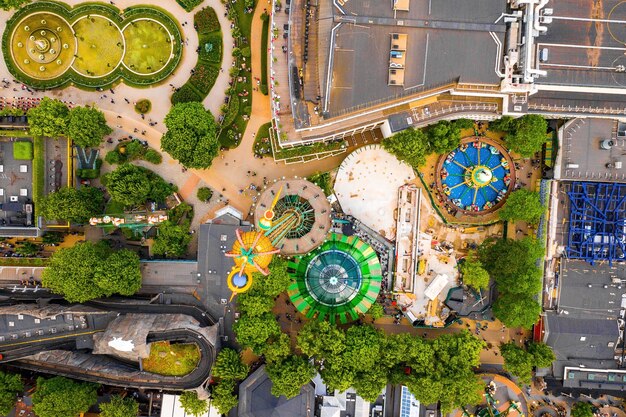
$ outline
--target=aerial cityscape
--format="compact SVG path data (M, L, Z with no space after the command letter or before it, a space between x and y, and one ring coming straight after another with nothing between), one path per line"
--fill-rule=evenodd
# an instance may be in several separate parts
M626 417L626 109L626 0L108 0L0 0L2 51L0 73L0 417Z

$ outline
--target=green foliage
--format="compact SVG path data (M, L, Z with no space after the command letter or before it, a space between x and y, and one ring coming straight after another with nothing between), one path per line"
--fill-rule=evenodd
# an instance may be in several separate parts
M197 198L202 202L208 202L211 198L213 194L213 192L211 188L207 187L200 187L197 191Z
M214 386L212 392L212 400L211 404L217 409L220 414L227 414L233 408L238 405L238 399L234 392L236 383L232 380L223 380Z
M171 103L174 105L182 103L197 102L201 102L203 99L202 95L189 83L185 83L176 91L174 93L171 98Z
M593 408L591 404L584 402L578 402L576 403L575 403L571 410L571 417L593 417L594 415Z
M189 232L189 226L185 227L182 225L177 225L168 220L160 224L158 228L158 234L154 241L152 248L152 254L159 256L165 256L169 258L178 258L186 255L188 246L191 240L191 236Z
M103 177L103 184L105 184L112 199L121 203L127 206L135 206L144 204L149 200L161 202L177 189L166 182L159 176L153 172L145 168L126 163L121 165L115 170Z
M541 311L541 305L531 296L509 293L505 293L500 295L493 305L492 309L495 316L500 320L508 327L521 327L529 329L536 323Z
M231 95L230 100L227 106L223 121L222 122L222 126L231 126L238 114L240 105L240 100L238 96Z
M17 395L23 391L24 387L19 374L11 374L1 371L0 372L0 415L8 415L15 405Z
M27 257L31 257L37 254L40 250L40 246L32 242L28 241L24 242L19 242L19 245L16 247L15 252L23 256Z
M508 221L512 221L521 220L531 224L537 224L545 211L545 207L541 203L539 193L522 188L511 193L506 200L505 204L499 212L500 219Z
M118 144L114 150L107 152L105 159L106 162L112 165L142 159L154 164L160 164L162 161L162 157L159 152L142 144L139 140L133 138L133 140Z
M424 165L427 156L429 152L429 143L428 138L422 130L410 128L402 131L389 138L384 139L382 143L384 149L393 154L399 159L410 165L416 169Z
M162 161L162 155L157 151L153 149L147 149L144 155L143 154L143 159L150 163L157 165L161 163Z
M473 129L474 127L474 121L469 119L463 118L452 121L454 124L458 129Z
M321 188L324 192L326 196L333 194L333 189L332 187L330 173L328 172L321 173L320 171L309 176L307 179Z
M445 154L457 148L460 144L461 130L456 123L445 120L442 120L437 123L426 128L426 132L428 140L428 145L429 153Z
M111 165L116 164L118 164L122 162L125 162L125 157L116 150L110 150L112 151L108 151L105 157L105 162Z
M463 283L468 286L476 290L486 289L489 285L489 274L483 267L483 265L476 255L475 251L470 251L470 252L460 267L460 271L462 275Z
M214 9L210 7L206 7L197 12L194 16L194 25L197 31L201 34L203 34L220 30L220 26L218 18Z
M222 57L222 36L221 32L216 32L206 35L202 35L200 38L200 47L199 58L200 60L219 65L221 65ZM210 44L210 47L205 47ZM217 77L217 70L216 75Z
M0 110L0 116L22 116L25 114L24 110L23 110L19 108L11 107L8 106L1 109ZM0 3L2 3L2 0L0 0ZM1 135L4 136L4 134Z
M190 12L196 7L202 3L202 0L177 0L177 2L186 12Z
M182 407L186 413L195 416L199 416L205 413L209 410L209 405L208 401L199 399L195 391L184 391L179 397L179 401Z
M114 253L102 243L96 244L89 242L82 242L68 248L63 248L55 252L50 259L49 266L43 271L42 282L44 286L61 295L69 302L83 302L93 299L118 293L124 295L131 295L141 287L141 276L138 256L134 252L124 249Z
M259 273L254 273L254 287L264 294L268 297L273 299L285 291L290 284L292 279L288 272L288 262L286 259L274 256L269 266L270 273L267 277Z
M33 410L39 417L62 417L75 416L87 412L89 408L97 402L97 390L100 385L84 382L78 382L60 376L47 379L41 377L37 378L36 390L32 397L33 405Z
M274 299L266 295L259 289L260 285L254 285L253 288L237 297L237 306L239 311L243 314L254 317L256 316L260 316L271 311L274 306Z
M137 101L135 105L135 111L140 114L146 114L150 112L151 110L151 101L147 99L142 99L138 101Z
M271 363L266 366L266 371L272 383L271 393L276 397L283 395L287 398L293 398L299 394L301 389L305 384L309 383L316 373L315 368L301 356L290 355L282 361Z
M238 343L245 348L250 348L257 354L261 354L269 338L278 336L281 332L280 328L274 317L270 312L256 317L244 315L235 323L233 327Z
M55 232L45 231L42 237L42 240L44 245L58 244L64 240L63 234L59 232Z
M228 348L224 348L219 352L213 370L213 376L221 379L232 380L242 380L246 378L249 371L249 367L243 363L239 353L232 349Z
M33 146L32 142L28 141L17 141L13 143L13 158L16 160L33 160Z
M306 355L311 357L315 357L319 360L326 358L339 358L345 349L345 341L346 337L344 332L335 326L325 321L321 322L316 320L312 320L305 323L305 324L298 333L296 340L297 347Z
M533 356L534 362L534 366L540 368L545 368L550 367L556 358L555 354L549 346L541 342L537 343L535 342L531 342L528 347L528 352Z
M122 398L120 395L113 395L108 403L101 403L99 407L101 411L100 416L103 417L136 417L139 413L139 404L133 398L129 397Z
M69 111L69 116L67 126L67 134L74 144L83 147L95 147L99 146L105 136L111 134L112 130L107 124L103 113L94 107L84 107L80 106L74 108Z
M98 169L77 169L76 172L77 177L83 179L93 179L98 178L100 174L100 170Z
M163 137L161 143L162 150L166 151L183 165L190 168L208 168L219 152L219 144L217 140L216 125L212 115L206 111L201 103L184 103L175 104L165 118L165 124L168 130Z
M263 354L267 363L272 363L279 362L286 358L291 352L291 343L290 339L288 335L283 333L278 336L272 339L267 344L263 350Z
M30 134L37 137L56 137L66 135L69 114L69 110L65 104L58 100L43 97L39 105L28 110L28 120L30 128Z
M507 133L504 139L505 143L515 152L526 158L531 156L541 149L542 145L547 141L547 121L541 116L532 114L528 114L516 119L505 116L498 121L490 122L490 129L503 131Z
M268 93L268 80L267 76L268 70L268 55L267 51L269 46L268 39L269 41L269 16L267 13L263 13L261 16L263 22L262 26L261 49L260 53L261 59L261 79L259 87L260 91L265 95L269 94Z
M528 347L528 351L512 342L500 345L500 351L505 361L504 365L504 369L518 378L525 384L529 384L532 379L532 372L534 367L549 367L556 358L550 347L542 343L531 343Z
M383 317L384 315L384 308L380 303L376 302L374 302L371 306L367 312L372 318L374 320L376 320Z
M84 223L91 217L102 213L104 205L104 197L102 192L97 188L84 186L79 189L64 187L43 197L39 202L39 213L47 220L64 220L73 223Z
M199 62L196 66L192 75L189 80L192 86L205 96L210 92L219 74L219 68L213 65L210 65Z

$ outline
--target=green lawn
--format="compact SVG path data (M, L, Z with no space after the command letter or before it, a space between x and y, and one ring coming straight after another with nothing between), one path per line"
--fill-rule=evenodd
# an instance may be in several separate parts
M260 90L264 95L268 95L268 82L267 78L268 66L268 48L269 26L269 18L263 22L262 34L261 45L261 80Z
M122 35L117 25L109 20L102 17L94 16L85 16L72 25L78 40L78 47L77 56L72 67L82 75L91 76L101 76L112 72L119 64L122 58L124 52Z
M35 219L38 215L38 204L37 204L44 195L45 179L45 139L36 136L33 140L33 165L32 170L33 174L33 201L35 205L34 209Z
M143 370L145 371L168 376L183 376L188 374L195 369L200 359L200 353L196 344L171 344L166 341L162 342L155 342L151 344L150 356L142 361Z
M162 69L167 63L172 52L172 45L169 33L160 23L149 20L139 20L131 22L125 29L123 33L126 44L126 53L124 56L124 64L133 71L143 74L148 74L156 72Z
M17 142L13 142L13 158L17 160L33 160L33 146L32 142L28 141L19 141Z
M253 150L254 154L261 157L270 156L272 155L271 143L269 135L269 130L271 126L271 122L268 122L260 127L256 134L255 139L253 146Z

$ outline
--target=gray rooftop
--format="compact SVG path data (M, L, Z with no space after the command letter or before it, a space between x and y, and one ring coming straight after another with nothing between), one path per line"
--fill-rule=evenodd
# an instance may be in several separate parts
M494 23L506 9L506 2L498 0L453 0L426 2L411 1L409 12L398 11L394 14L392 3L367 0L349 0L341 8L332 7L334 25L327 25L328 18L319 20L320 35L318 39L320 74L320 90L323 97L328 93L329 103L328 110L332 116L356 107L371 105L416 93L420 91L458 80L469 83L499 84L500 79L495 70L502 58L498 43L504 43L505 26L502 22ZM392 33L408 34L404 86L388 86L390 39ZM321 36L322 32L336 26L335 35ZM328 78L327 70L329 62L332 73ZM329 37L334 41L330 49L328 42Z
M265 371L264 364L248 377L239 387L239 394L238 417L313 417L315 401L315 390L311 382L302 387L299 395L293 398L289 399L283 396L277 398L271 394L272 383Z
M556 178L573 180L600 181L607 182L611 181L626 182L626 165L621 168L615 168L617 162L626 162L624 155L626 151L626 126L612 119L578 118L567 123L560 132L562 143L558 158L557 167L555 173ZM609 149L603 149L600 144L605 140L613 141Z
M567 368L565 371L565 377L563 383L564 387L573 388L608 390L626 391L626 371L608 370L585 369L577 368Z

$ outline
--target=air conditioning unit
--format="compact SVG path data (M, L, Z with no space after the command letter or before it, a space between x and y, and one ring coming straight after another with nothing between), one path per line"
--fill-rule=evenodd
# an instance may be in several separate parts
M615 142L613 140L609 139L604 139L600 141L600 148L606 150L610 150L615 144Z

